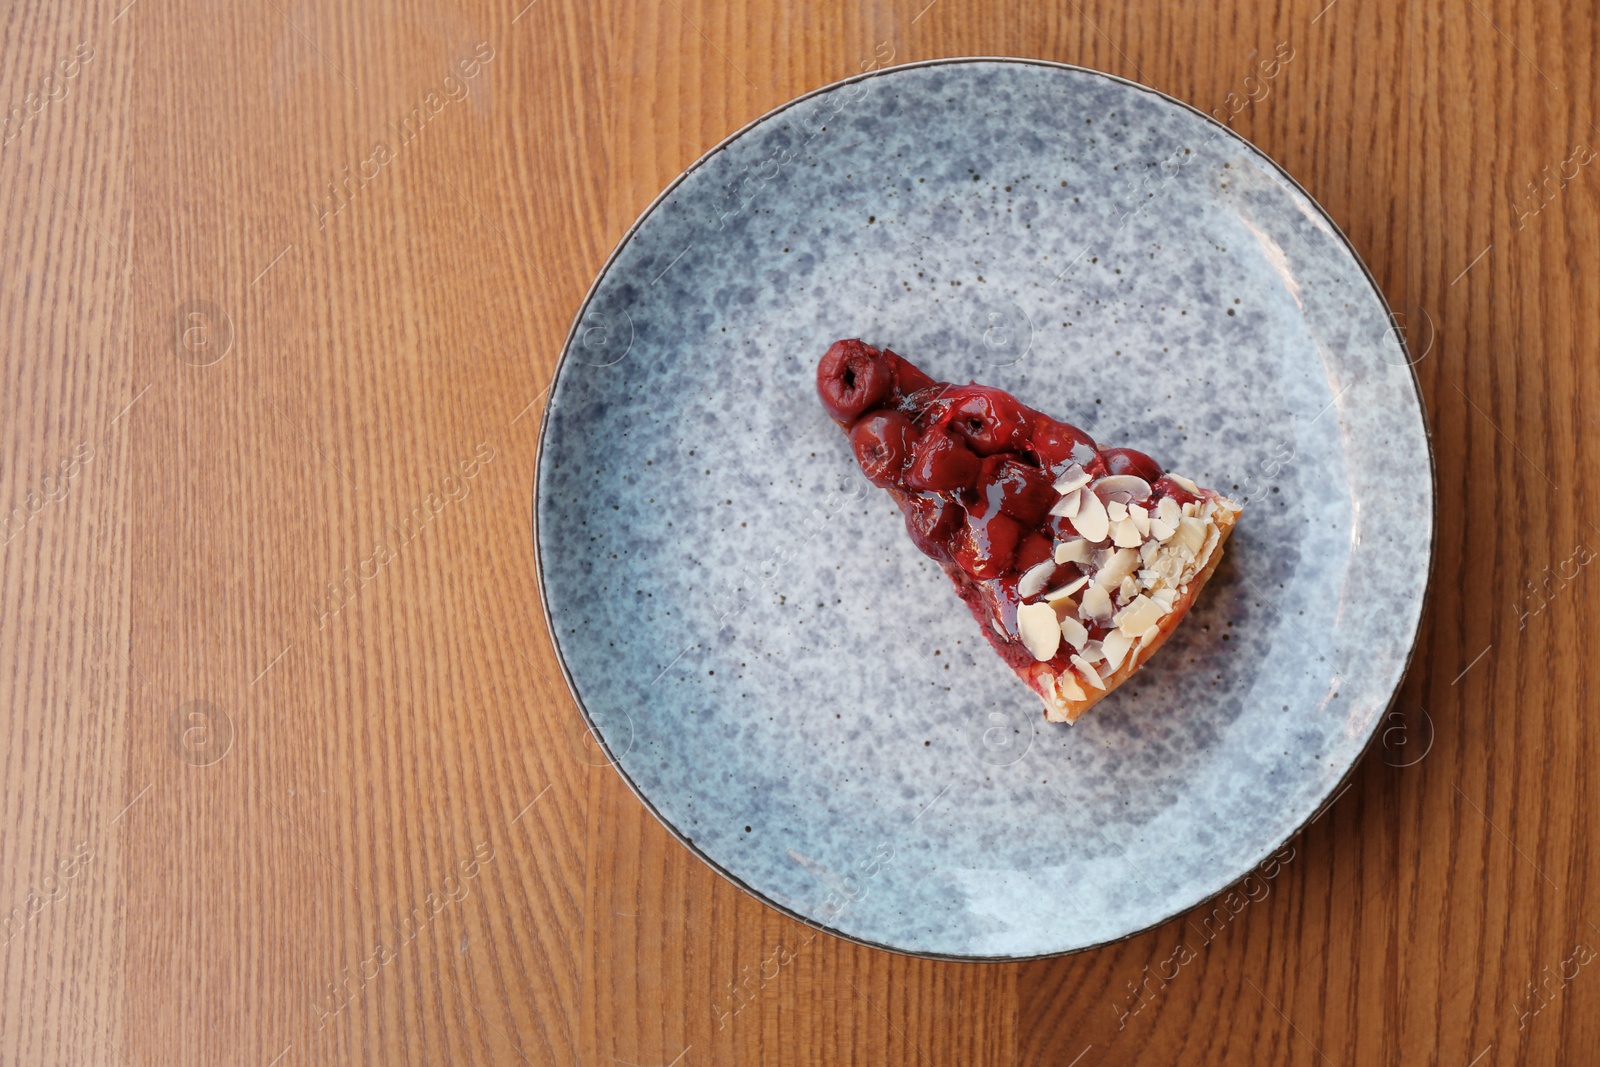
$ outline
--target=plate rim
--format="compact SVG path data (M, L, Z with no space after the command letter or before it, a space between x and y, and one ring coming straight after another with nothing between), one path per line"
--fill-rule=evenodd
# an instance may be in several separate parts
M1340 793L1370 754L1381 724L1393 710L1415 659L1431 594L1437 557L1438 477L1432 427L1422 387L1406 335L1378 282L1348 236L1328 212L1281 164L1247 137L1198 108L1163 91L1124 77L1080 65L1028 57L971 55L913 61L863 72L816 87L755 117L713 145L668 183L622 234L593 279L575 313L545 392L548 398L541 414L534 458L531 531L540 604L553 651L569 693L592 737L604 752L606 760L648 812L701 862L751 897L807 927L859 945L909 957L943 962L993 964L1054 959L1104 948L1143 935L1226 894L1269 857L1299 836L1328 809L1327 797ZM1125 86L1185 109L1239 143L1303 197L1337 237L1383 308L1403 355L1418 408L1427 458L1430 500L1426 574L1411 638L1395 683L1382 710L1374 716L1366 739L1341 776L1329 787L1318 806L1242 874L1214 892L1125 934L1077 947L1025 955L956 954L905 948L852 934L802 914L762 893L713 859L661 813L621 765L580 696L562 648L548 600L539 534L540 479L555 392L588 308L614 264L645 222L692 174L757 126L805 101L849 85L904 71L931 67L989 63L1039 67L1085 74Z

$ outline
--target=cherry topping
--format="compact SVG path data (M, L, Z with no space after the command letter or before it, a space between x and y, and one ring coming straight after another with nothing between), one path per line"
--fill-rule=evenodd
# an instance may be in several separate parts
M897 484L916 435L910 419L899 411L881 409L861 417L850 432L851 445L857 459L868 479L875 485L886 488Z
M1053 544L1050 538L1035 530L1026 534L1017 549L1014 561L1017 572L1024 572L1052 557L1053 553Z
M912 540L923 553L937 560L951 561L950 541L962 522L961 507L937 496L914 496L907 499L904 508L907 531Z
M885 357L889 359L893 368L894 391L903 398L938 384L932 378L909 362L885 348Z
M911 489L923 491L951 491L968 488L975 484L980 473L980 460L961 440L940 429L934 429L921 436L913 446L911 462L904 475L904 484Z
M951 549L954 560L967 574L976 579L996 578L1005 573L1012 563L1022 532L1020 524L1005 514L994 514L980 521L969 521L956 531Z
M984 459L977 493L986 498L981 513L986 514L993 507L1030 527L1036 526L1043 520L1059 497L1053 487L1053 479L1046 473L1011 456L995 455Z
M1180 506L1200 499L1182 487L1168 477L1163 477L1152 483L1152 502L1162 497L1172 497Z
M948 416L950 428L966 439L977 454L986 456L1005 451L1017 452L1026 444L1031 421L1029 413L1012 397L1000 390L973 384L951 389L947 395L950 404Z
M1086 468L1096 457L1096 447L1092 438L1077 428L1040 415L1035 421L1032 437L1028 445L1041 466L1058 476L1068 466L1076 462Z
M1152 484L1163 476L1162 468L1148 455L1130 448L1105 449L1100 454L1106 468L1105 473L1111 475L1132 474Z
M817 376L817 389L824 407L837 422L848 425L864 412L879 404L888 394L893 383L893 372L888 362L878 350L857 339L838 341L831 346L818 365Z

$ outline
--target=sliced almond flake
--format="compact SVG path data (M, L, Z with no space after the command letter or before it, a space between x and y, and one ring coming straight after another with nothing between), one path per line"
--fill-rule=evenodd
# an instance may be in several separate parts
M1210 518L1216 510L1215 499L1209 498L1203 502L1199 512L1200 517L1205 518Z
M1084 659L1091 664L1098 664L1105 659L1102 649L1102 642L1097 640L1088 640L1080 651Z
M1057 691L1065 699L1071 701L1082 701L1087 699L1087 695L1074 676L1069 672L1065 672L1057 677Z
M1065 495L1087 486L1093 480L1092 476L1086 473L1081 465L1072 463L1054 483L1054 490L1060 494Z
M1118 597L1119 603L1125 604L1132 601L1140 592L1138 583L1132 575L1124 578L1119 586Z
M1061 497L1050 510L1049 514L1073 521L1079 510L1081 499L1085 494L1080 490L1074 490Z
M1140 554L1142 563L1147 567L1151 565L1152 561L1157 558L1160 552L1160 546L1158 542L1154 541L1146 541L1140 548Z
M1125 517L1111 524L1111 532L1113 544L1120 548L1136 549L1142 545L1144 539L1131 518Z
M1044 595L1044 600L1051 603L1071 597L1089 583L1089 575L1082 575L1066 585L1050 591Z
M1114 524L1127 518L1129 514L1128 507L1124 502L1113 500L1106 503L1106 509L1108 517L1111 521Z
M1099 549L1093 554L1090 565L1093 572L1097 572L1108 564L1120 550L1110 545Z
M1176 529L1177 523L1168 524L1163 518L1150 519L1150 536L1158 543L1165 543L1171 538ZM1180 521L1182 516L1180 512Z
M1198 554L1205 544L1207 525L1203 520L1186 515L1173 537L1173 545L1180 549L1186 549L1192 557Z
M1133 599L1131 603L1116 614L1113 621L1118 629L1132 637L1140 636L1151 626L1157 624L1166 612L1154 601L1143 594Z
M1093 548L1086 539L1080 537L1072 540L1059 543L1054 547L1054 562L1058 565L1069 563L1084 563L1088 562Z
M1048 604L1023 604L1017 610L1017 624L1021 641L1036 660L1045 661L1054 657L1063 636L1054 612Z
M1136 573L1138 581L1141 588L1146 590L1154 588L1161 581L1161 577L1156 571L1148 569L1142 569Z
M1090 541L1097 544L1105 540L1109 532L1109 519L1105 506L1092 491L1079 490L1079 505L1075 515L1069 518L1081 535Z
M1182 505L1181 510L1183 516L1195 516L1198 512L1198 502L1191 501Z
M1151 526L1148 511L1139 504L1129 504L1128 509L1129 516L1142 538L1150 536Z
M1119 501L1123 503L1141 503L1149 498L1153 490L1148 482L1135 475L1124 474L1104 476L1093 484L1094 491L1106 502Z
M1161 631L1159 626L1153 626L1144 633L1140 639L1140 648L1145 648L1150 646L1160 635Z
M1085 588L1079 611L1079 617L1084 620L1109 619L1113 613L1113 608L1108 591L1096 583Z
M1182 509L1176 500L1170 497L1163 497L1157 505L1156 517L1169 526L1176 527L1183 514Z
M1175 590L1169 589L1158 589L1150 594L1151 598L1168 612L1172 610L1176 600L1177 594Z
M1170 472L1165 476L1191 494L1198 495L1200 491L1195 483L1186 477Z
M1063 636L1073 648L1081 651L1084 647L1088 640L1088 630L1076 619L1069 616L1061 619L1059 625Z
M990 616L990 622L991 626L1002 639L1009 640L1010 636L999 622L997 618Z
M1138 552L1130 548L1123 548L1115 551L1095 574L1094 585L1109 590L1118 586L1124 578L1133 573L1137 566L1140 558Z
M1108 671L1114 672L1120 668L1129 651L1133 649L1134 641L1119 630L1114 630L1107 634L1102 643L1102 652L1105 658L1106 667Z
M1095 687L1102 690L1106 688L1104 682L1093 666L1084 659L1082 655L1075 655L1071 657L1071 662L1083 678Z
M1029 569L1020 576L1017 583L1017 593L1019 597L1026 599L1034 596L1043 590L1057 566L1052 560L1045 560Z

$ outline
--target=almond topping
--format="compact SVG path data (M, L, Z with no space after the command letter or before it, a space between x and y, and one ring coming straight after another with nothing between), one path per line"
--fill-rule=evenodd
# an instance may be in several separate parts
M1140 548L1140 554L1142 563L1147 567L1151 565L1154 560L1160 553L1160 545L1155 541L1147 541Z
M1068 701L1082 701L1087 699L1087 695L1072 674L1069 672L1058 675L1057 684L1058 693Z
M1092 547L1086 539L1080 537L1075 539L1057 544L1054 550L1054 560L1057 565L1062 565L1068 563L1086 563L1090 558Z
M1170 524L1160 518L1150 519L1150 536L1160 543L1164 543L1170 539L1176 529L1176 523Z
M1117 598L1119 603L1126 604L1139 595L1139 584L1132 575L1124 578L1120 584Z
M1089 575L1083 575L1066 585L1047 592L1044 597L1045 601L1053 603L1070 597L1089 583Z
M1140 594L1126 607L1117 613L1113 621L1118 629L1132 638L1140 636L1152 626L1157 624L1166 613L1158 603L1146 596Z
M1138 530L1134 521L1127 516L1111 524L1111 532L1114 545L1120 548L1137 549L1143 542L1143 537Z
M1145 508L1138 504L1129 504L1128 509L1129 515L1142 538L1150 536L1151 528L1149 513Z
M1047 604L1024 604L1017 609L1017 624L1021 641L1036 660L1045 661L1054 657L1062 637L1062 633L1052 608Z
M1102 652L1105 658L1106 668L1110 671L1114 672L1120 668L1129 651L1133 648L1134 641L1120 630L1114 630L1107 634L1102 643Z
M1082 536L1094 543L1099 543L1105 540L1109 532L1109 519L1106 508L1097 495L1092 492L1080 490L1078 508L1073 516L1068 517Z
M1188 551L1193 556L1198 555L1204 544L1208 525L1203 520L1190 516L1185 516L1174 535L1173 544Z
M1050 515L1062 517L1071 522L1079 511L1081 499L1084 494L1079 490L1074 490L1063 495L1049 511Z
M1062 635L1073 648L1081 651L1088 640L1088 630L1076 619L1069 616L1061 619L1059 624Z
M1071 659L1073 666L1077 668L1084 679L1097 688L1103 690L1107 687L1093 666L1086 661L1082 655L1074 655Z
M1106 509L1108 517L1113 524L1121 521L1127 519L1129 514L1128 507L1125 503L1116 500L1112 500L1106 503Z
M1095 482L1093 488L1097 495L1107 502L1118 501L1125 504L1142 502L1149 499L1152 489L1149 483L1137 475L1108 475Z
M1017 583L1017 592L1018 596L1025 599L1033 596L1042 591L1057 566L1052 560L1046 560L1029 569L1021 575Z
M1174 498L1164 496L1157 505L1156 516L1167 526L1176 527L1183 514L1182 509Z
M1195 516L1198 512L1198 506L1197 502L1192 501L1182 505L1181 510L1183 516Z
M1188 492L1193 495L1198 495L1200 491L1195 483L1186 477L1168 471L1166 476L1172 481Z
M1150 594L1151 598L1168 612L1172 610L1177 596L1176 591L1171 589L1159 589Z
M1108 591L1098 584L1092 584L1085 588L1079 611L1080 618L1086 620L1111 618L1113 612L1113 607Z
M1063 495L1073 492L1086 486L1093 480L1091 476L1085 472L1082 466L1078 464L1071 464L1054 484L1055 491Z
M1092 664L1097 664L1105 659L1102 649L1102 642L1095 640L1089 640L1081 650L1081 654L1086 661Z
M1130 548L1117 549L1095 575L1094 584L1107 590L1117 587L1123 579L1134 572L1140 559L1138 552Z

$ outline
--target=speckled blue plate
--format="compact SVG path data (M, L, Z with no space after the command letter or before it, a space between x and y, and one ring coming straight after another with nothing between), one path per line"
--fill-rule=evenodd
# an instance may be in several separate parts
M804 921L871 945L938 957L1012 959L1066 952L1119 939L1178 914L1239 880L1309 819L1366 749L1411 657L1431 563L1434 495L1427 427L1409 358L1378 289L1348 244L1306 192L1250 144L1183 104L1107 75L1045 63L985 59L913 64L827 87L765 116L702 158L648 209L602 270L569 337L544 419L536 496L536 542L550 627L572 689L605 753L648 807L706 862L760 898ZM893 501L867 484L814 394L814 365L831 340L855 336L894 347L942 379L991 383L1113 445L1131 445L1247 504L1223 564L1185 623L1145 670L1074 726L1045 724L1039 702L990 650L944 575L910 544Z

